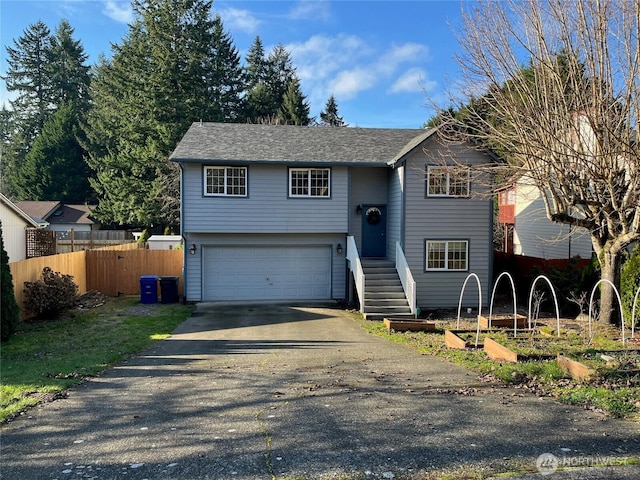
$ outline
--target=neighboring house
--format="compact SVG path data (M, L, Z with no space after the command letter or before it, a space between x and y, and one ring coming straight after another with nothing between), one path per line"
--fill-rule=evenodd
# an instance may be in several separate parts
M5 249L8 255L9 262L16 262L27 258L27 230L32 229L37 229L46 227L47 223L41 220L37 221L32 218L18 206L14 203L10 201L7 197L0 193L0 219L2 223L2 232Z
M64 204L58 201L20 201L15 203L34 219L41 219L49 223L48 229L58 232L67 232L72 229L77 232L82 232L100 229L100 224L91 218L91 212L96 206L80 205L74 205Z
M578 256L584 259L591 259L592 247L590 235L587 229L554 222L548 219L544 202L538 188L523 178L516 183L499 189L498 194L499 222L506 231L504 251L513 254L546 259L567 259Z
M471 166L492 160L489 156L460 145L447 148L441 143L436 130L414 130L200 123L192 125L169 158L181 166L181 225L185 248L184 289L187 301L273 300L339 300L349 297L355 284L362 310L369 315L415 314L416 305L423 309L456 306L465 278L473 272L480 278L485 306L492 275L492 199L474 195L483 188L472 181L467 168L451 168L454 161ZM469 306L477 305L477 292L464 297Z

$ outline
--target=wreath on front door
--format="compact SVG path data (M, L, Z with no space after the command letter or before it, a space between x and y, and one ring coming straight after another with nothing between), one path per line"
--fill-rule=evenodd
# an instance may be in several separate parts
M379 223L381 219L381 212L378 208L374 207L371 207L367 209L366 214L366 218L368 223L372 225L375 225Z

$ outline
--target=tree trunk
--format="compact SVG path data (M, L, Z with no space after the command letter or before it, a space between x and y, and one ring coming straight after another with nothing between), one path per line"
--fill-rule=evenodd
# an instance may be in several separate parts
M620 286L620 270L621 256L620 251L614 251L605 247L598 257L601 269L601 280L607 280L612 283L619 292ZM601 322L612 323L616 323L619 317L619 307L616 294L611 286L607 281L600 284L600 311L599 318Z

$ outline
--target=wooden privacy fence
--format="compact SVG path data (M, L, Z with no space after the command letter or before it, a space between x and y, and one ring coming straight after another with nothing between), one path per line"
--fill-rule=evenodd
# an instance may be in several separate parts
M92 250L86 251L86 280L87 290L97 290L107 295L114 296L122 294L131 295L140 294L140 277L145 275L170 276L180 277L178 293L182 293L182 282L183 250L155 250L139 249L137 250Z
M179 277L178 295L182 295L183 285L182 273L183 261L183 250L163 250L131 249L132 246L127 245L128 250L113 250L109 249L91 250L33 258L9 264L13 280L15 296L21 311L24 304L24 282L39 280L44 267L50 267L53 271L73 276L80 294L93 290L97 290L108 296L125 295L140 295L140 277L144 275L171 276Z
M74 276L73 280L78 286L79 293L84 293L87 291L86 278L86 269L85 252L76 252L60 255L54 255L32 258L17 262L8 263L12 276L16 300L21 309L21 313L24 318L24 282L31 282L40 279L42 271L45 267L50 267L53 271Z

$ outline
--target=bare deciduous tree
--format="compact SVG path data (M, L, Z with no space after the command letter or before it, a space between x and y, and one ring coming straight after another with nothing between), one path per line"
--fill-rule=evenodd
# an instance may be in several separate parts
M462 137L479 145L492 147L503 155L513 177L536 184L544 200L548 218L552 221L585 228L590 232L593 248L600 262L602 278L619 285L619 270L622 250L640 238L640 161L637 137L640 106L640 0L574 0L569 4L564 0L508 0L504 2L489 1L471 6L463 12L463 26L458 34L463 52L458 59L464 77L456 88L459 98L440 113L444 126L442 130L458 140ZM601 319L609 321L614 298L611 288L602 288Z

